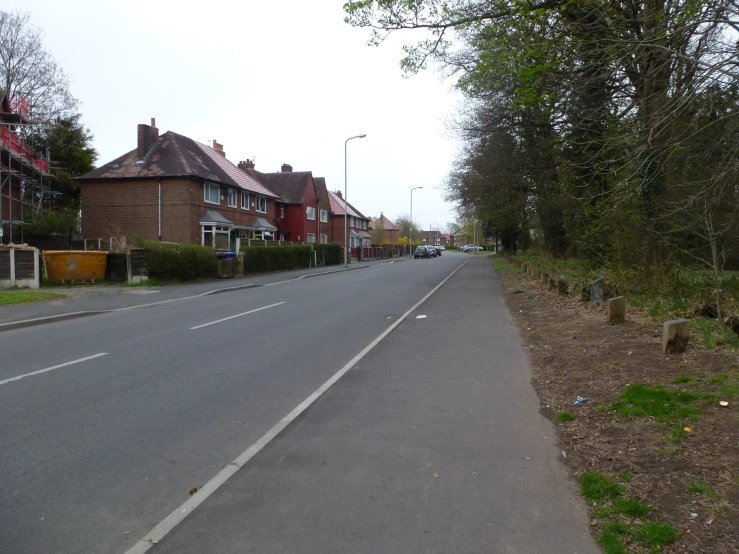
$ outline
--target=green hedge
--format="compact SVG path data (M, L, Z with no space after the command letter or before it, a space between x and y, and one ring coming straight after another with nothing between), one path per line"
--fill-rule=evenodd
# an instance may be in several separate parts
M325 266L341 264L343 262L342 247L340 244L314 244L317 253L318 263Z
M245 273L250 274L297 269L309 267L312 253L312 249L310 245L285 245L281 246L242 246L241 250L245 255L244 266Z
M152 241L144 241L144 246L146 253L149 277L165 280L182 281L201 279L216 278L218 274L218 261L213 248L197 245L188 245L161 243Z

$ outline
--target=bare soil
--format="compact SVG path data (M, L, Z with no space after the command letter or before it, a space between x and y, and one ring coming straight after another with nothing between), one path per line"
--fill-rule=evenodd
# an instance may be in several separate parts
M629 495L654 505L655 510L647 519L669 523L679 531L679 538L659 551L671 553L739 553L739 397L727 398L729 407L720 407L718 400L699 402L700 416L695 420L678 425L689 425L691 430L678 445L668 440L672 426L648 417L625 418L608 408L626 386L637 383L696 392L723 394L714 377L721 375L739 376L739 352L728 350L706 350L695 333L685 354L664 356L661 352L661 323L632 308L628 308L626 325L608 325L606 308L590 308L575 295L561 296L510 264L498 270L509 308L518 326L534 371L533 384L538 393L543 414L554 421L558 412L571 412L577 417L568 423L555 423L561 448L567 454L562 459L576 480L584 472L599 472L613 477L624 471L633 474L633 478L624 484ZM697 481L707 483L708 491L702 494L690 491L688 486ZM597 538L605 522L593 520L591 530ZM674 378L693 374L692 382L675 384ZM641 552L639 545L626 543L626 551ZM588 397L587 403L573 405L577 396Z

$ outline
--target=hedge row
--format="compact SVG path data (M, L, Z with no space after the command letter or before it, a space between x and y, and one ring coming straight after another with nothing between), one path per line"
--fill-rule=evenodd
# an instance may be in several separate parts
M245 273L250 274L306 268L310 267L310 262L312 254L312 249L310 245L284 245L282 246L242 246L241 250L244 254L244 267Z
M342 247L340 244L315 244L314 246L317 252L318 264L326 266L333 265L337 265L343 262Z
M149 276L158 279L176 281L184 281L215 278L218 276L218 261L213 248L197 245L187 245L164 243L152 241L144 241L143 245L146 250L146 254Z

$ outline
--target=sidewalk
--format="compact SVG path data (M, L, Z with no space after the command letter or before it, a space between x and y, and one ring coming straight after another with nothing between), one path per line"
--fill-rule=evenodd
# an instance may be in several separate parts
M587 514L560 460L554 429L539 413L540 404L530 384L531 372L515 327L505 305L489 259L473 258L342 378L149 552L156 554L178 554L258 552L262 554L395 553L505 553L596 554L600 551L589 534Z
M52 317L63 317L69 314L83 312L97 312L132 307L138 305L227 291L260 286L327 273L344 271L344 265L339 265L279 272L228 279L155 287L127 287L115 285L57 287L40 289L45 292L54 292L68 295L63 299L10 306L0 306L0 331L4 330L1 325L27 320ZM396 258L349 264L349 271L390 263L398 263L408 258Z

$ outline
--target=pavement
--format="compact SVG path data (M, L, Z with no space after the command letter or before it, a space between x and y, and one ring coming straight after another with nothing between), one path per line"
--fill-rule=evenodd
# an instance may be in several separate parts
M554 430L538 412L539 404L530 384L530 369L488 259L447 252L442 258L412 261L173 302L0 333L0 416L0 471L0 552L15 553L210 553L445 552L598 553L590 536L584 508L558 459Z
M0 332L8 328L2 325L16 322L51 317L61 317L67 314L86 312L96 312L134 307L138 305L189 298L193 296L211 294L215 292L226 292L239 287L244 288L276 284L296 279L303 279L345 270L343 265L303 269L211 281L169 285L157 287L128 287L114 284L100 285L78 285L66 287L45 287L42 291L64 294L67 298L10 306L0 306ZM376 260L350 264L349 271L408 260L408 257L387 260Z

